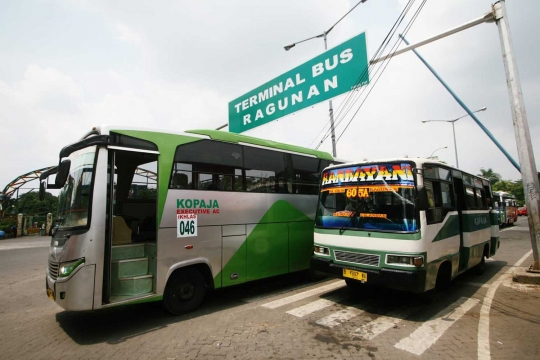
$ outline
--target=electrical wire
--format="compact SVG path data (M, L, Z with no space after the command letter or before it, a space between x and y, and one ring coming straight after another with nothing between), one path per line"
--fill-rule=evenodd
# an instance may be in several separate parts
M383 41L373 56L371 60L378 58L386 49L391 39L394 35L403 20L404 19L416 0L409 0L407 4L406 4L398 18L393 25ZM335 112L335 117L338 123L342 121L341 120L351 109L365 90L364 87L361 92L357 91L351 91ZM374 66L369 64L362 72L356 81L354 87L358 85L366 79L366 75L373 74L373 70ZM331 133L331 129L329 128L319 143L317 148L326 140ZM325 129L329 126L331 121L329 120L327 124L323 128L312 143L316 140ZM344 115L341 111L345 111Z
M353 115L351 119L347 124L342 132L336 141L337 142L342 137L346 130L354 119L357 114L375 86L382 75L382 74L392 59L395 52L403 40L399 36L396 43L395 50L391 53L391 57L386 61L383 69L379 76L376 80L374 84L371 86L369 91L364 99L356 111ZM423 8L427 0L423 0L423 1L416 11L408 25L406 27L403 33L403 36L407 36L406 35L416 20L418 16Z
M384 65L380 65L375 69L375 64L371 65L359 76L358 83L364 80L366 70L370 77L376 80L370 83L371 86L366 86L360 91L351 91L338 109L336 116L336 122L334 128L337 128L345 118L345 117L359 100L369 87L369 90L343 131L338 138L336 142L341 138L352 121L355 117L375 86L385 70L398 47L401 43L403 39L399 38L391 48L390 53L392 55ZM393 37L409 11L413 6L415 0L410 0L404 8L402 12L381 44L372 59L373 60L379 57L380 54L384 52L390 43L390 39ZM427 0L423 0L422 2L406 26L403 32L405 34L409 31L423 8ZM319 148L322 143L331 135L331 131L327 131L316 148ZM325 125L322 131L318 134L316 140L320 135L320 133L326 129L327 125Z

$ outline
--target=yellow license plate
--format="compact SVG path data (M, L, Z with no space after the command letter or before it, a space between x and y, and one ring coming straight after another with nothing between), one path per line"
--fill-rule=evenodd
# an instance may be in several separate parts
M367 273L362 272L354 270L347 269L343 269L343 276L349 278L350 278L363 282L367 282Z
M52 300L54 300L54 295L52 290L51 289L47 289L47 296Z

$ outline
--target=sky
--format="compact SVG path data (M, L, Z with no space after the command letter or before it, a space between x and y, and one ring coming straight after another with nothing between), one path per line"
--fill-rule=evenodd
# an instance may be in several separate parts
M108 124L137 126L173 130L214 129L228 122L228 103L253 89L324 52L324 42L320 37L298 45L287 52L283 46L323 33L359 1L333 0L290 1L282 0L175 1L37 0L3 0L0 12L0 131L2 144L0 176L0 190L18 176L34 170L57 164L60 148L78 140L94 126ZM377 83L353 119L351 111L337 127L337 158L355 160L397 157L427 157L433 153L448 164L456 165L451 124L440 122L422 123L423 119L451 120L464 115L464 111L411 51L392 59ZM419 48L419 52L472 110L488 107L477 116L517 162L518 158L497 25L491 23L478 26ZM540 98L540 38L535 19L540 12L540 2L533 0L507 0L506 4L537 166L540 155L538 147L540 102L534 100ZM328 48L333 47L365 31L369 58L373 56L405 5L406 0L370 0L361 4L328 34ZM460 169L477 174L481 168L491 168L507 180L517 180L521 175L469 116L454 123ZM407 34L408 41L414 43L482 16L492 8L489 0L429 0ZM312 107L251 130L246 135L309 147L318 145L317 135L328 125L328 102L322 102ZM334 111L338 110L346 95L333 99ZM329 137L319 148L331 152L331 142ZM26 186L39 186L36 180Z

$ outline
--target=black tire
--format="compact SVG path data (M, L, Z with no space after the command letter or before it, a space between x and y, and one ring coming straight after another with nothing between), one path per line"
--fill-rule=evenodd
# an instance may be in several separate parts
M194 310L199 307L203 300L206 292L206 286L204 276L196 269L188 268L175 271L170 277L168 281L164 292L163 301L165 308L174 315L180 315Z
M475 275L479 276L483 274L485 269L485 256L483 255L480 263L473 267L473 271Z
M444 291L448 289L451 285L451 267L448 265L444 264L439 267L439 268L436 280L436 284L435 289L438 291Z

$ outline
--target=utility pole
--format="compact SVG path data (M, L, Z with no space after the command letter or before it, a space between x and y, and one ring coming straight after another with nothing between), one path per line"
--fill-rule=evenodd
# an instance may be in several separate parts
M540 241L540 223L539 210L540 206L539 191L539 184L526 113L518 71L512 43L504 0L496 2L493 6L493 10L498 27L510 101L512 115L519 158L524 191L528 214L528 218L534 262L533 263L530 270L540 273L540 268L538 244Z
M334 120L333 111L332 100L329 100L329 110L330 124L331 132L332 150L332 154L334 158L337 156L336 147L335 133ZM324 37L325 51L327 51L327 32L324 32Z

